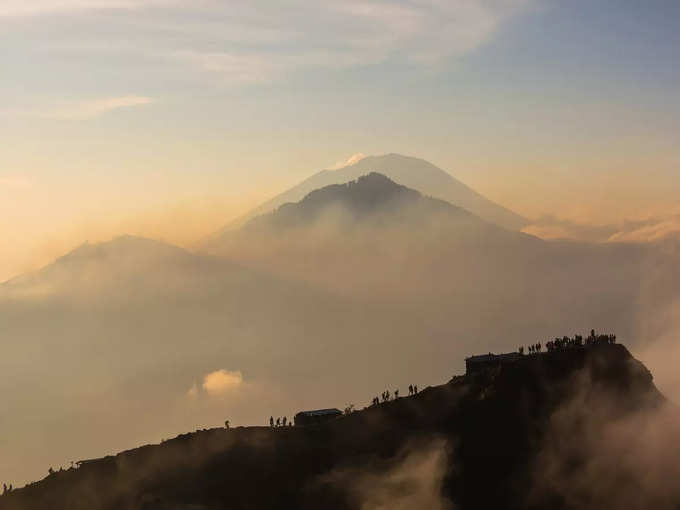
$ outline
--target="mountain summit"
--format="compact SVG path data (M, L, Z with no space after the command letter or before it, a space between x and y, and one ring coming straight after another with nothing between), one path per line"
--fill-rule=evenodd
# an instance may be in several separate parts
M334 184L344 183L374 172L380 173L400 184L429 196L441 199L467 210L485 220L511 230L519 230L528 223L526 219L489 200L459 181L443 170L422 159L395 154L388 154L379 156L368 156L353 164L337 170L323 170L273 198L223 229L217 236L226 231L243 225L253 218L276 209L286 203L299 201L312 191Z
M265 227L286 228L307 226L318 221L329 220L334 223L349 223L366 220L411 222L425 219L437 213L474 218L468 212L441 200L425 197L416 191L396 183L380 173L373 172L343 184L334 184L312 191L297 203L286 203L270 213L259 216L244 224L244 231Z

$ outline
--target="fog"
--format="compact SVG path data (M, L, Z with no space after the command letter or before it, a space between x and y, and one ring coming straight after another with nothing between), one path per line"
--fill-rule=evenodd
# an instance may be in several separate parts
M273 215L226 234L194 253L159 242L132 237L117 238L107 243L84 245L40 271L13 280L0 287L0 335L6 340L0 362L2 448L0 480L18 484L44 477L49 467L68 466L70 461L106 455L199 428L222 426L227 419L234 425L266 424L270 416L289 416L305 408L366 406L375 393L416 383L421 387L442 383L463 370L465 355L515 350L517 346L592 329L616 332L620 340L643 358L671 399L680 397L680 387L672 364L678 320L677 250L672 243L593 243L544 240L525 234L500 229L443 202L420 199L394 202L360 213L338 202L303 211L293 224Z
M435 510L453 510L454 506L444 497L442 489L444 480L449 472L449 458L452 454L450 447L444 439L431 438L427 441L416 442L406 445L400 453L386 465L376 465L372 464L335 470L322 476L316 483L322 487L330 486L335 490L347 494L351 507L363 510L407 510L417 508L425 508Z
M632 389L623 393L596 384L585 370L575 374L569 382L571 389L569 395L553 414L546 425L545 433L538 447L539 452L533 464L532 486L528 492L529 503L554 501L553 507L595 509L609 506L634 510L652 508L675 509L680 492L677 483L680 470L677 460L680 453L680 408L649 392L637 393Z

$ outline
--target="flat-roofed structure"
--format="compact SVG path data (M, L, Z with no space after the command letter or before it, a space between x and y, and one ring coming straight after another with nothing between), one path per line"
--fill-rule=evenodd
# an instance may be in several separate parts
M492 353L473 356L466 358L466 374L477 373L492 368L497 367L503 364L510 363L517 361L522 355L516 352L513 353L497 354Z
M323 409L299 412L295 415L294 420L295 426L306 426L324 422L332 420L343 415L342 411L335 408Z

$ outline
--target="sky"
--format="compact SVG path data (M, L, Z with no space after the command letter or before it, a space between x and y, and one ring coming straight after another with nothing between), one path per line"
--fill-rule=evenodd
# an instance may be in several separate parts
M680 157L680 4L674 0L569 0L348 0L343 2L287 0L253 2L238 0L1 0L0 5L0 221L0 281L34 268L86 240L99 240L123 233L146 235L189 246L252 207L323 168L330 168L358 153L375 154L394 152L420 157L436 164L489 198L529 218L554 217L564 221L599 224L678 213Z

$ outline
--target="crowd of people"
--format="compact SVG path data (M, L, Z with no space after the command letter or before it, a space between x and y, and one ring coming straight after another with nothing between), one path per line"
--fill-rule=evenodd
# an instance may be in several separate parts
M276 418L276 420L271 416L270 415L269 424L271 428L273 428L291 426L293 426L293 422L291 419L290 422L286 416Z
M386 390L379 396L374 397L371 402L372 406L378 405L382 402L387 402L393 399L396 400L399 398L399 389L396 389L393 394L388 390ZM410 384L408 387L409 393L409 397L418 393L418 386Z
M570 348L589 347L600 345L608 345L616 343L616 335L610 334L597 334L595 330L591 330L590 335L585 339L580 335L576 335L572 338L566 336L549 341L545 344L546 350L550 352L558 350ZM542 352L542 343L536 343L527 347L527 352L531 354ZM519 354L524 354L525 350L525 346L520 346L518 350Z

